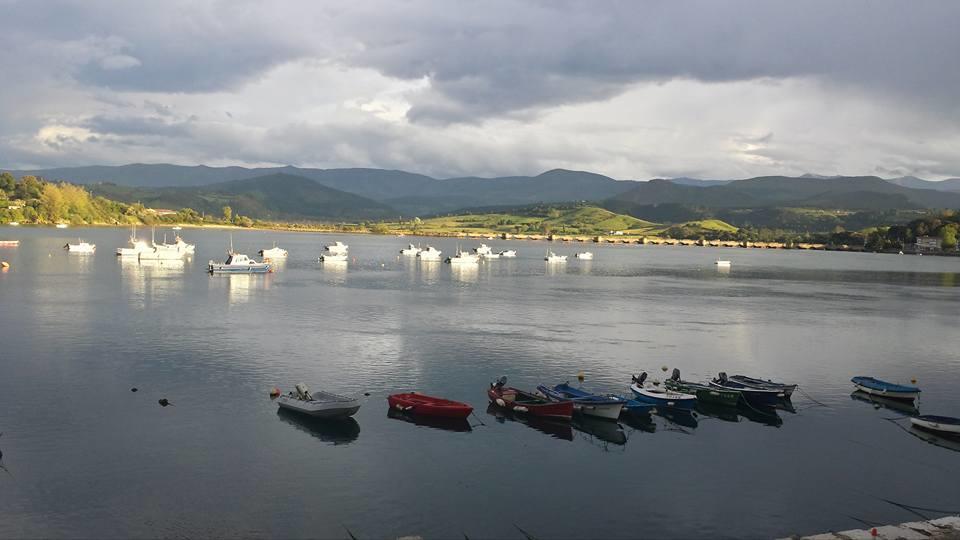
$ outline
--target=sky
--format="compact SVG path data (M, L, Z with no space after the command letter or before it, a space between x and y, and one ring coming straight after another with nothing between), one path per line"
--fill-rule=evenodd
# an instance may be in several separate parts
M626 180L662 177L739 178L770 174L913 175L934 180L960 175L960 1L817 0L601 1L532 0L252 1L21 1L0 0L0 168L29 168L136 163L377 168L400 169L439 177L535 174L554 168L587 170Z

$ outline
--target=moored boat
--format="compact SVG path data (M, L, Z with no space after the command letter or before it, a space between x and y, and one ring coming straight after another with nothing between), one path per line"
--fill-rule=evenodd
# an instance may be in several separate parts
M348 262L349 255L345 253L322 253L318 258L318 262L334 262L343 263Z
M502 258L516 258L517 256L517 251L515 250L504 250L499 252L499 256Z
M68 252L75 253L94 253L96 248L96 244L91 244L86 242L79 238L77 244L73 244L67 243L64 247Z
M463 251L458 249L455 255L447 258L445 262L449 264L477 264L479 261L479 256L475 254Z
M570 420L573 413L573 402L569 401L563 402L553 402L529 392L506 386L506 377L500 377L496 383L491 383L487 393L490 401L498 406L515 412L528 414L532 416Z
M430 396L414 392L389 395L387 399L390 407L410 414L450 418L465 418L471 414L473 410L472 406L464 403L437 397Z
M753 405L764 406L772 406L776 404L785 397L783 391L779 390L771 389L752 388L737 382L730 380L724 372L720 372L718 377L709 382L709 386L713 388L739 391L746 402Z
M567 261L567 255L558 255L551 251L548 251L545 256L544 261L552 263L561 263Z
M324 246L324 252L328 254L334 254L332 255L343 254L347 254L349 246L337 240L334 244Z
M910 420L913 426L950 435L956 436L960 436L960 418L932 415L920 415L922 416L911 417Z
M718 267L730 267L731 265L731 261L727 260L716 260L714 264Z
M427 246L427 247L419 251L416 256L419 260L424 261L440 261L442 252L438 250L431 246Z
M755 378L743 375L734 375L729 377L730 380L742 384L751 388L777 390L781 391L784 397L789 399L798 386L797 384L789 384Z
M852 377L851 381L858 389L867 393L893 399L912 400L916 399L919 395L921 391L918 387L903 385L892 383L871 377L862 376Z
M259 251L260 256L265 259L283 259L288 257L288 251L279 247L274 244L273 248L268 249L264 249Z
M227 258L224 263L216 263L211 260L208 264L208 271L213 274L229 274L234 273L253 274L266 273L271 271L271 265L268 263L255 261L245 255L229 251Z
M288 394L279 396L277 400L279 407L317 418L343 418L351 416L357 412L361 405L360 401L356 398L320 391L312 393L304 383L298 383L295 387L295 391L288 392Z
M732 389L714 388L702 383L691 382L682 380L678 369L674 368L671 378L664 381L664 387L673 391L696 395L698 402L713 403L728 406L736 406L741 399L742 395L740 391Z
M575 258L579 259L580 260L593 260L594 257L592 252L579 252L575 254Z
M493 253L492 248L483 243L481 243L479 247L473 248L473 252L480 256L488 255Z
M131 234L128 240L129 247L125 247L117 248L116 255L122 257L138 257L142 253L150 251L153 249L145 240L140 240L136 235L136 226L134 225L131 230Z
M420 253L421 249L413 244L411 242L407 247L400 250L400 254L406 256L416 256Z
M564 382L551 388L544 385L538 385L538 391L551 401L558 402L569 401L573 402L574 410L586 415L612 420L618 419L627 400L616 396L595 394L582 389L575 388Z
M20 242L19 240L0 240L0 247L18 247Z
M666 407L671 408L694 409L698 398L694 395L646 385L645 384L648 375L644 372L637 376L633 377L633 384L629 387L638 401L652 404L660 408Z
M65 229L69 227L70 226L66 223L58 223L54 226L59 229Z

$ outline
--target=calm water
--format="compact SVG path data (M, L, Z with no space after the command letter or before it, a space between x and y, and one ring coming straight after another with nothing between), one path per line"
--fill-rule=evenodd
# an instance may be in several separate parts
M0 472L0 537L312 536L378 538L417 533L429 538L523 538L516 525L539 538L766 537L914 520L917 516L886 501L950 511L960 510L960 452L927 443L889 420L903 413L851 399L850 376L861 373L904 382L915 377L923 388L922 413L960 416L960 259L860 254L589 245L597 260L548 269L542 259L547 243L488 241L496 248L517 248L521 258L483 263L475 271L398 259L406 238L233 232L234 246L250 255L276 241L292 254L278 272L264 276L207 276L205 261L224 255L227 232L184 230L186 240L198 243L196 258L181 267L146 266L112 256L129 234L123 230L1 229L0 239L20 238L21 248L0 250L13 269L0 275L0 444L7 473ZM775 418L706 410L695 421L654 416L649 423L533 425L488 413L484 389L501 373L520 388L572 380L583 370L588 388L624 392L631 374L644 369L662 379L661 366L679 367L688 380L739 372L792 380L823 407L801 395ZM275 385L287 390L298 381L340 393L371 393L353 423L327 427L279 414L266 393ZM468 402L477 409L472 431L443 430L387 416L386 394L413 389ZM315 263L322 243L347 241L353 259L345 269ZM96 256L68 254L60 246L79 235L99 246ZM719 273L711 262L719 256L734 261L729 273ZM433 239L432 244L450 254L456 241ZM553 249L572 255L578 244L557 244ZM161 409L161 396L175 404Z

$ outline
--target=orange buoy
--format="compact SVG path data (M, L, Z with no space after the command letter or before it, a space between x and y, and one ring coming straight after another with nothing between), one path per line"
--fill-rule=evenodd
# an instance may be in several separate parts
M278 397L281 393L280 389L276 387L275 387L270 390L269 394L271 398L273 398Z

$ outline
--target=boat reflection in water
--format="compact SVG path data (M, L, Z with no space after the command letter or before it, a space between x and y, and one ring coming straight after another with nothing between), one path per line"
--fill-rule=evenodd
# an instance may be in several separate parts
M388 408L387 416L392 419L404 421L419 426L447 431L462 432L467 432L472 431L472 427L467 419L457 418L447 418L418 415L414 415L390 408Z
M663 408L658 408L655 413L657 415L671 423L675 424L682 427L694 429L698 427L698 420L693 410L687 410L665 407Z
M344 284L346 281L348 266L348 261L325 260L320 263L325 279L328 283L340 284Z
M477 264L463 263L465 264L450 264L452 279L463 283L476 283L478 279L479 269Z
M938 433L916 426L912 426L906 429L910 434L918 438L936 446L957 452L960 452L960 436L951 436Z
M572 419L571 424L574 429L600 441L620 446L626 445L627 437L619 423L612 421L588 416L581 414L575 414Z
M867 393L858 389L850 395L851 399L871 403L876 409L883 408L899 412L910 415L915 415L919 414L919 409L915 406L913 402L902 400L892 399Z
M358 438L360 431L360 427L356 420L352 418L325 419L312 417L296 412L278 408L277 415L281 420L295 427L299 430L309 434L325 442L335 445L349 444Z
M573 441L573 432L570 423L535 416L529 417L522 414L516 414L511 411L498 407L491 402L486 411L488 415L495 417L496 421L504 424L507 420L523 424L557 439L569 441Z
M696 411L702 415L730 422L740 422L741 417L753 422L774 427L779 427L783 424L783 420L777 413L777 409L773 407L759 407L755 405L749 405L741 404L736 407L697 402Z
M649 433L653 433L656 432L657 426L651 414L636 414L626 413L621 415L621 420L624 424L633 429Z

